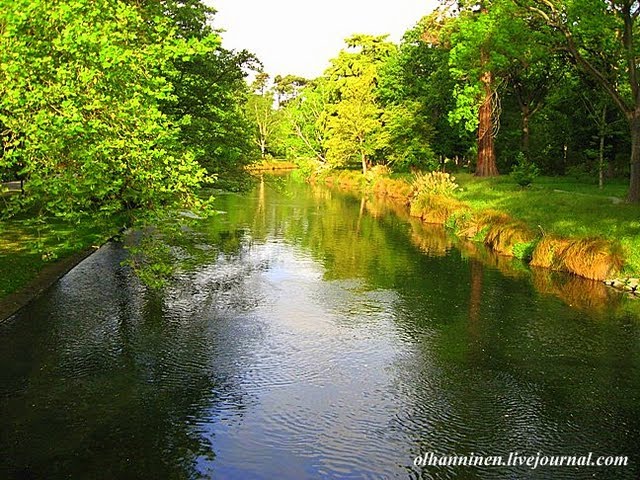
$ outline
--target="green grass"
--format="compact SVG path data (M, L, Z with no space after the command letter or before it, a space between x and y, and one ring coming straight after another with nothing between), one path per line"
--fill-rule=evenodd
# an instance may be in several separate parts
M116 232L115 226L117 222L109 223L87 222L76 224L72 224L56 220L41 222L34 219L23 218L0 221L0 298L20 289L29 283L47 264L71 255L93 245L99 245Z
M581 183L568 177L542 177L535 180L533 185L525 189L520 188L508 175L495 178L477 178L467 174L459 174L455 177L463 190L456 195L475 209L495 209L506 213L524 222L531 228L549 234L572 238L591 237L599 237L619 241L624 248L628 273L640 274L640 206L622 203L616 204L612 201L611 196L623 200L626 194L627 185L620 182L607 185L603 190L599 190L596 185Z

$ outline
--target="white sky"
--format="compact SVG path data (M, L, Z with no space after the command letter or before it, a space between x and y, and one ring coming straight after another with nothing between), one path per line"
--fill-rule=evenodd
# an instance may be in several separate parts
M209 0L205 0L207 4L214 7L218 12L214 18L214 27L226 30L223 36L223 46L232 49L246 49L257 55L271 76L291 74L314 78L321 74L343 46L344 39L354 33L390 34L390 39L397 42L405 31L415 25L421 17L434 9L438 0Z

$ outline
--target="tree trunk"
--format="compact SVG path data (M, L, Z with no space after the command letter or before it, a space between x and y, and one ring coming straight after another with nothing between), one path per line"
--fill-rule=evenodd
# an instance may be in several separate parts
M632 115L630 122L631 143L630 180L629 192L627 199L630 203L640 203L640 111L636 110Z
M600 140L599 151L599 174L598 181L599 189L603 189L604 181L604 150L605 144L606 122L606 106L603 106L600 126L599 131Z
M530 109L528 105L522 105L522 151L527 161L531 160L530 159L530 126L529 128L531 114Z
M478 157L475 175L482 177L495 176L499 174L495 161L495 154L493 132L493 102L492 73L486 70L482 75L481 80L483 87L483 93L484 97L481 105L479 109L479 122L477 143L478 149ZM484 66L488 63L488 53L483 49L481 53L481 60Z
M366 175L367 171L367 164L366 155L363 153L361 153L361 159L362 169L363 175Z

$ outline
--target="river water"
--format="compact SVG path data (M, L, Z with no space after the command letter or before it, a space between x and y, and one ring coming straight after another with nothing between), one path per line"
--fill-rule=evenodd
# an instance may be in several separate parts
M454 244L443 231L391 213L388 206L321 188L296 184L285 178L270 178L247 194L220 194L216 202L222 213L194 230L185 231L182 243L171 247L182 268L164 290L149 290L122 263L127 254L120 244L106 245L0 328L0 478L104 478L329 479L400 478L469 479L535 478L572 479L592 478L637 479L640 473L640 325L636 303L593 283L525 269L514 262L494 257L474 244ZM428 451L440 455L549 455L627 455L627 467L496 467L413 466L415 457Z

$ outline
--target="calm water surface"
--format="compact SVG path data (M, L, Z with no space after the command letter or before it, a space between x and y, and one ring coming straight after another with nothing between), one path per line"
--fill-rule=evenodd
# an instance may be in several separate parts
M117 244L108 245L82 263L36 301L0 326L0 478L80 478L353 479L376 478L492 479L531 478L575 479L590 478L637 479L640 474L640 323L633 303L590 283L527 271L468 244L454 247L443 232L385 212L383 205L273 178L246 195L220 194L217 207L225 213L186 235L187 241L173 251L188 264L164 292L148 290L121 263L127 253ZM568 455L629 455L630 465L622 468L494 468L413 467L415 455L430 451L440 454L506 455L510 452Z

